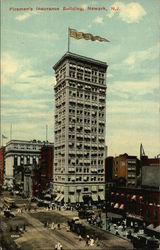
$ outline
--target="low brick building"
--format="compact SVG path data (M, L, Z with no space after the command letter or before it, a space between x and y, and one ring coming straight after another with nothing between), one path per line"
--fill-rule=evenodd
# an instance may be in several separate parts
M138 218L147 223L148 224L152 224L156 226L160 225L160 191L155 189L136 188L116 187L112 187L108 190L107 201L107 212L112 212L118 214L120 214L126 216L130 216L137 219Z
M148 225L151 224L155 227L160 225L160 158L149 158L143 154L140 161L138 160L136 156L130 156L126 154L122 154L114 158L112 157L107 157L105 166L106 182L106 207L107 213L110 212L121 215L128 219L130 221L139 221ZM112 180L111 177L111 170L112 172Z

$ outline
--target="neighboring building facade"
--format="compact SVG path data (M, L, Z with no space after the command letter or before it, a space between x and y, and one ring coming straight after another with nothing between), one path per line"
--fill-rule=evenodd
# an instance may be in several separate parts
M113 167L114 157L107 157L105 160L105 182L108 182L106 183L111 182L113 181Z
M47 147L46 145L42 147L40 153L40 161L39 165L40 179L39 184L37 181L37 185L40 185L41 191L43 191L47 189L47 186L49 189L49 184L52 182L53 178L53 159L54 147L48 145Z
M1 147L0 150L0 186L2 186L4 181L4 169L5 163L4 159L5 147Z
M9 187L11 187L16 184L21 184L24 178L24 170L25 166L32 165L37 165L39 164L40 152L41 148L44 144L47 145L53 145L53 143L46 142L42 142L38 140L27 141L21 140L11 140L6 144L5 151L5 180L4 184L8 186Z
M141 159L141 170L142 186L154 187L159 189L160 191L160 159L159 157L153 158L149 158L146 156L142 156Z
M142 186L150 186L150 187L154 186L160 190L160 165L158 166L142 166Z
M156 156L158 157L152 158L148 158L148 156L141 156L140 158L141 162L141 166L160 166L160 155Z
M139 173L140 169L139 161L136 156L130 156L127 154L123 154L114 158L113 163L113 181L117 182L118 186L136 186L137 182L137 177Z
M106 76L107 64L103 62L68 52L55 64L54 68L56 77L56 85L54 86L55 94L55 136L54 159L54 172L53 176L54 182L54 191L57 195L56 200L57 202L74 203L95 203L104 201L105 184L104 175L105 141L105 118Z

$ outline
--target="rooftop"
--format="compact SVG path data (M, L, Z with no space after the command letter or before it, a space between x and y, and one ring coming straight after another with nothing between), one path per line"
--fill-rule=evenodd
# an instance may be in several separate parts
M8 141L6 144L7 147L8 145L13 143L18 144L22 144L20 143L25 144L29 144L34 143L32 144L37 144L46 145L44 144L49 145L54 145L54 143L53 142L45 141L35 140L37 139L29 140L17 140L11 139L13 140Z
M67 59L71 59L75 60L73 59L77 60L77 59L82 62L84 63L84 61L87 61L85 62L90 63L96 66L98 66L98 65L102 67L104 67L105 70L108 66L106 62L104 62L91 58L84 56L69 52L66 52L62 57L53 67L54 70L56 70L60 64L62 64L63 61Z

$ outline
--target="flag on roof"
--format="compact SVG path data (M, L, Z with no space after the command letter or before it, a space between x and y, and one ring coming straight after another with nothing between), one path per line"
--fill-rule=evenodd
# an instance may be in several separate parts
M70 27L69 32L69 36L74 38L78 40L81 39L89 40L94 41L104 42L108 42L110 41L105 38L103 38L99 36L95 36L89 33L78 32L76 29L71 29Z

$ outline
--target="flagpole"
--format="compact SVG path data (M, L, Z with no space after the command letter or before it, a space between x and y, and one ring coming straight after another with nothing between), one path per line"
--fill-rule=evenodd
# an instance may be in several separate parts
M48 140L48 125L46 125L46 143Z
M10 126L10 140L12 140L12 123Z
M70 52L70 37L69 30L70 28L68 26L68 52Z

